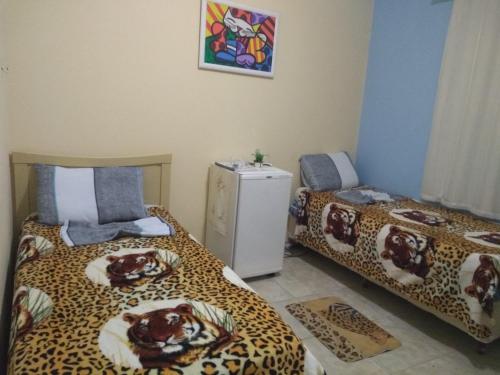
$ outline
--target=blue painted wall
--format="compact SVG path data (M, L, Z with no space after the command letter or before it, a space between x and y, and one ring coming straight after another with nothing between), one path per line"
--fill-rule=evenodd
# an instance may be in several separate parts
M423 173L441 62L452 5L452 1L422 0L375 0L372 30L364 97L357 151L356 166L361 182L382 188L386 190L418 198L420 194L421 181Z

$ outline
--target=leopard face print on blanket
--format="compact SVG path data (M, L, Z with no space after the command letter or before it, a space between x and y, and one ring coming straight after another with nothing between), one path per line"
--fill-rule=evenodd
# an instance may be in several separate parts
M206 249L191 239L186 231L163 209L156 207L150 209L151 214L161 216L175 227L176 236L149 238L128 238L96 245L68 248L59 237L59 227L38 224L33 216L24 222L15 281L16 296L12 312L14 326L9 353L8 374L34 373L41 374L46 372L84 374L195 374L298 374L304 372L305 349L291 329L269 305L255 293L230 282L223 274L224 265ZM41 243L45 248L32 249Z
M365 205L348 203L336 197L330 192L312 192L308 193L307 225L302 225L296 237L298 242L328 257L379 284L463 330L481 342L491 342L500 336L500 225L454 211L423 204L409 199ZM333 227L325 219L327 212L339 211L338 206L343 212L337 216L343 220L340 226L346 234L352 233L357 238L348 235L332 237Z

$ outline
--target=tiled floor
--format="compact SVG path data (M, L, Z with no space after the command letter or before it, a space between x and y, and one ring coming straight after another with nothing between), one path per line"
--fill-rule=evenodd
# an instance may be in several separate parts
M274 276L249 279L244 280L274 306L323 365L328 374L350 374L363 375L396 374L400 375L417 374L433 375L462 374L500 374L500 340L489 345L487 354L481 356L475 352L476 342L465 333L416 307L378 286L372 285L368 288L363 288L361 277L345 268L311 251L307 251L304 256L285 258L284 268L282 272ZM400 348L371 358L352 363L347 363L340 360L325 347L285 310L285 306L289 303L323 297L331 295L338 296L399 339L403 343Z

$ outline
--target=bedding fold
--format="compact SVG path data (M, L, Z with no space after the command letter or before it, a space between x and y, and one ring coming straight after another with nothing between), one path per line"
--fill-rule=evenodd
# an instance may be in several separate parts
M404 197L398 195L394 195L374 188L365 187L363 188L346 190L334 193L336 197L353 204L373 204L377 202L392 202L403 199Z
M71 247L102 243L108 241L117 239L125 236L140 237L170 236L175 234L175 230L171 225L160 218L154 216L133 221L125 222L116 222L105 224L100 224L84 222L66 221L62 227L60 233L61 237L67 246Z

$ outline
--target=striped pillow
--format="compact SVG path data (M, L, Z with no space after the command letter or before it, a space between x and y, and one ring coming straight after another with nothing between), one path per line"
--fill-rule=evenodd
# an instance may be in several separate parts
M87 168L66 168L57 166L41 165L36 165L38 190L37 191L37 201L39 221L44 224L51 225L62 224L66 221L72 221L103 224L113 222L138 220L147 216L143 199L143 172L141 168L131 167Z
M359 179L350 159L346 152L339 152L332 154L318 154L304 155L299 159L300 165L302 182L307 187L315 191L320 191L339 190L354 187L359 185Z

